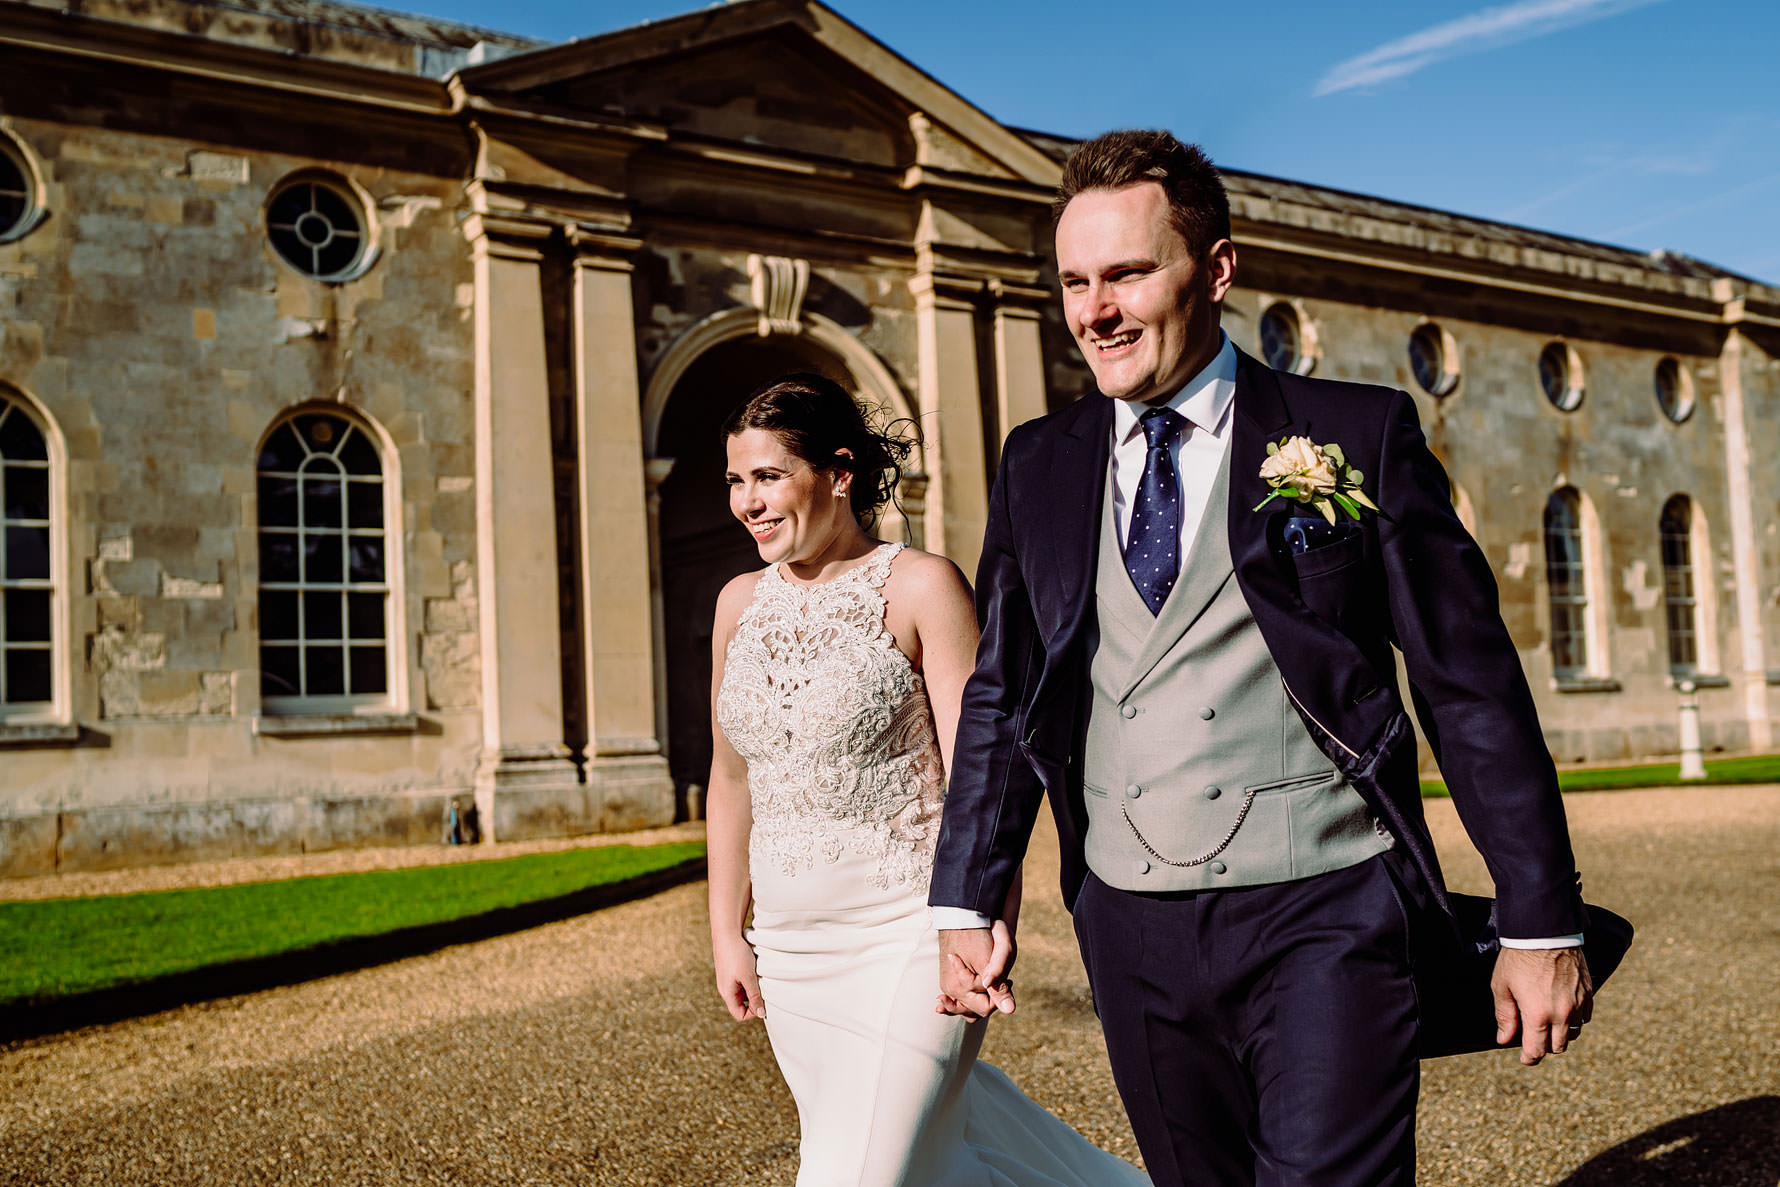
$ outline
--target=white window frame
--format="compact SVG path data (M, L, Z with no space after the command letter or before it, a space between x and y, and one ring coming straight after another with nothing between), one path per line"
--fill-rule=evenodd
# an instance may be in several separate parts
M256 665L254 687L260 698L260 713L272 717L323 716L406 713L409 687L405 641L403 532L400 517L401 474L395 446L383 428L359 412L336 405L305 405L282 414L266 433L255 456L256 621L260 624L258 650L287 643L282 639L268 643L258 608L266 590L294 592L301 606L305 594L338 591L382 594L384 601L384 638L385 692L379 693L268 695L263 690L263 659ZM366 437L376 451L381 469L384 573L382 583L352 582L349 558L344 558L340 582L268 582L258 568L258 542L267 527L257 495L261 476L288 476L294 472L263 469L258 458L276 433L311 415L324 415L344 422ZM344 678L350 689L350 643L349 608L342 606L342 631L348 649ZM354 530L346 522L339 531L346 536L374 534L367 530ZM300 611L296 646L307 647ZM341 497L343 513L348 504L348 485L343 483ZM271 525L275 534L287 534L283 525ZM287 530L301 541L301 527ZM299 672L306 672L305 660L299 655ZM301 496L299 492L299 524L301 519Z
M67 521L65 477L67 471L65 446L54 422L39 404L17 389L0 382L0 409L8 416L24 416L40 434L45 444L49 507L48 522L3 520L5 524L17 523L48 527L50 577L45 580L0 578L0 588L47 588L50 592L50 640L49 644L51 696L48 701L10 703L0 701L0 725L71 723L71 672L68 639L70 577L65 525ZM4 518L4 506L0 504L0 519ZM4 537L0 534L0 549L4 549Z

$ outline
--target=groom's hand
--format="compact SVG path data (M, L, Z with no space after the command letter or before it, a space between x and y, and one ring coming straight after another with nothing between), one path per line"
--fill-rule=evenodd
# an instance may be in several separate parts
M1502 948L1498 953L1491 984L1498 1026L1497 1043L1508 1044L1518 1030L1521 1038L1521 1063L1535 1066L1548 1052L1561 1054L1591 1016L1593 985L1581 947L1550 949Z
M948 929L940 930L940 987L939 1012L963 1016L970 1020L986 1017L992 1012L1013 1013L1015 1008L1012 984L1007 975L1012 965L1015 951L1011 933L1004 922L998 920L992 928Z

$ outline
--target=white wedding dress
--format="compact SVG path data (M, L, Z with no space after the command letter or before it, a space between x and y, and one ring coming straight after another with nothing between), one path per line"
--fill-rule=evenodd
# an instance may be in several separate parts
M754 916L747 937L754 947L770 1042L797 1105L801 1132L798 1187L1066 1187L1112 1187L1149 1182L1137 1169L1092 1145L1020 1092L1003 1073L975 1059L987 1026L936 1014L938 943L925 903L943 796L944 772L924 683L885 626L882 588L901 545L887 544L835 580L807 587L788 582L775 564L763 571L726 652L715 715L730 743L747 762L752 812L750 855Z

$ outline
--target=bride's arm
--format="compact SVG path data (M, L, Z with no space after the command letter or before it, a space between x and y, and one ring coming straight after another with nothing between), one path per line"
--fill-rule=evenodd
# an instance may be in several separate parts
M717 988L728 1010L738 1022L766 1016L757 976L754 954L743 933L751 901L748 856L751 815L746 763L730 744L717 722L716 700L723 680L725 654L741 613L751 599L756 573L748 573L731 581L719 596L713 630L712 732L713 755L706 796L706 821L710 923Z
M912 627L915 658L925 681L945 770L950 777L964 688L973 670L979 634L970 586L956 565L942 557L920 552L903 561L897 600L912 608L908 621ZM992 1008L1012 1013L1013 997L1007 978L1015 957L1014 933L1020 904L1021 882L1017 872L999 918L989 927L973 933L942 932L942 939L968 934L978 937L977 963L970 966L980 977L974 990L963 988L971 979L961 974L953 986L961 998L948 991L942 996L941 1011L982 1017Z

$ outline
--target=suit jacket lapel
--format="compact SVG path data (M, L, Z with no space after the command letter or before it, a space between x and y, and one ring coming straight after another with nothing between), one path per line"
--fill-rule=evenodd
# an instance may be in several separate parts
M1269 495L1269 488L1258 472L1269 441L1277 441L1294 423L1273 371L1238 349L1238 371L1234 403L1227 506L1229 548L1235 574L1252 608L1258 595L1274 604L1287 605L1296 601L1297 595L1271 556L1267 528L1277 503L1261 514L1252 510Z
M1071 408L1078 414L1060 424L1061 432L1054 437L1050 465L1036 477L1041 515L1032 526L1042 549L1049 548L1051 564L1028 568L1028 581L1035 589L1044 581L1051 585L1052 605L1058 608L1055 632L1045 631L1047 651L1055 655L1067 650L1079 636L1094 603L1095 573L1106 469L1109 463L1112 410L1108 398L1091 393ZM1039 624L1043 632L1046 617L1041 610Z

